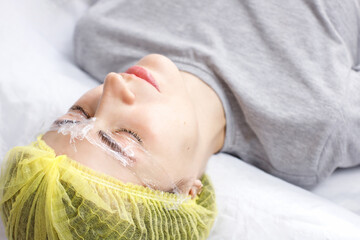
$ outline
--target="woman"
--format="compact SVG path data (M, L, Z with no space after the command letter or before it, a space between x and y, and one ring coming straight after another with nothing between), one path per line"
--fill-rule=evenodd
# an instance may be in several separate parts
M177 239L205 239L208 235L216 214L215 198L213 189L207 177L204 173L206 162L210 155L218 151L223 145L225 121L223 111L219 100L212 89L192 75L180 72L170 60L160 55L147 55L124 73L110 73L106 76L105 83L87 92L71 107L67 113L55 121L50 130L29 146L13 148L8 154L5 171L1 177L2 194L1 203L2 217L6 226L8 239ZM192 100L197 100L198 105L193 104ZM201 91L201 96L194 94ZM208 124L201 124L205 119Z
M69 125L73 128L69 132L75 132L73 125L80 125L70 121L80 121L92 118L96 119L92 131L97 133L90 138L98 139L108 145L116 141L124 144L116 150L123 152L125 148L133 148L135 157L127 162L136 161L130 170L128 164L121 164L117 161L104 161L100 166L98 161L105 158L107 153L100 148L93 148L94 141L77 141L75 150L69 143L69 134L64 135L54 131L47 132L42 138L58 154L65 154L83 164L124 181L136 183L142 185L147 185L136 178L145 171L154 171L147 176L158 183L156 188L165 191L174 191L171 184L176 183L177 191L194 196L200 191L201 185L199 180L204 173L207 161L211 155L219 151L223 145L225 129L225 119L221 103L214 91L203 82L191 74L179 71L173 62L164 56L154 54L143 57L135 66L130 68L124 73L109 73L106 77L104 83L86 93L70 108L69 112L57 120L56 131L60 126ZM124 136L131 137L134 141L124 141ZM160 168L164 169L165 174L160 173ZM156 166L150 166L154 161ZM136 170L137 176L132 174Z
M350 167L359 164L360 146L359 138L360 84L359 9L358 1L323 0L319 1L296 0L295 2L250 0L244 1L230 0L225 3L218 1L202 1L198 3L179 1L172 3L164 0L151 3L141 0L133 2L109 0L96 2L80 20L75 31L75 58L79 66L100 81L109 71L119 72L133 65L145 55L155 52L166 56L182 71L195 75L213 89L221 101L226 117L226 131L224 143L220 150L235 156L289 182L308 189L313 187L327 177L338 167ZM210 116L201 120L200 126L212 120ZM221 120L216 131L223 126ZM170 76L165 81L172 81Z
M311 188L329 175L338 167L347 167L359 164L358 117L359 88L358 30L359 4L355 1L266 1L210 1L194 2L182 1L130 2L109 0L96 2L80 21L75 33L75 55L78 65L101 82L106 74L104 86L100 86L84 96L73 106L71 111L57 122L67 135L50 132L42 136L45 141L58 155L65 153L84 165L126 182L147 186L164 191L178 192L196 196L201 187L200 179L209 156L218 151L232 154L285 180L306 188ZM91 146L107 140L110 150L126 148L125 144L117 147L115 137L123 138L128 136L147 147L146 151L159 167L159 172L153 173L138 160L133 164L127 151L121 149L121 164L115 164L115 160L107 161L99 165L98 158L107 159L108 150L104 153ZM194 217L208 220L199 224L189 220L174 222L189 223L197 231L199 226L211 226L212 208L205 207L206 217ZM66 127L85 120L88 116L97 120L75 131ZM79 142L75 138L89 125L96 134ZM142 229L146 232L136 236L150 236L148 222L133 229ZM67 195L81 191L82 187L65 187ZM69 174L60 174L66 183L72 182ZM67 216L76 215L76 211L70 211L68 206L65 211ZM75 149L69 143L73 135L75 139ZM79 177L80 186L90 184ZM163 226L159 217L157 223L150 226ZM79 114L84 114L80 119L70 118ZM158 230L151 238L159 239ZM43 164L50 169L58 169L52 165ZM203 199L204 187L198 199ZM205 227L201 232L207 232L210 227ZM191 233L182 236L191 239ZM125 71L129 73L108 73ZM80 193L84 197L90 193Z

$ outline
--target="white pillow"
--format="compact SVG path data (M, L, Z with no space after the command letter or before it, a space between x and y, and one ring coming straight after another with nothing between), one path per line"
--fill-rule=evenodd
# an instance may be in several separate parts
M22 144L26 144L38 134L42 132L55 118L63 114L71 105L78 98L87 90L99 84L82 71L72 61L72 46L71 41L73 31L79 12L86 10L86 2L81 5L63 1L62 5L56 5L59 1L34 0L32 1L0 1L0 64L1 68L0 75L0 156L4 156L5 152L13 146ZM66 10L72 5L76 14L72 15Z

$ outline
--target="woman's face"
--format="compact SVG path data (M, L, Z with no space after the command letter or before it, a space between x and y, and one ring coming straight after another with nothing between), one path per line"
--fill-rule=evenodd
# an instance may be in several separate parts
M69 137L55 132L44 134L44 140L59 154L66 154L78 161L94 169L115 177L125 182L131 182L144 185L143 176L148 179L154 178L154 188L166 191L171 191L173 183L185 183L179 190L188 191L192 180L200 173L195 160L197 154L198 130L198 123L195 110L184 81L182 74L171 60L161 55L152 54L144 57L135 65L144 69L154 77L155 83L149 82L132 74L124 73L109 73L106 77L104 83L86 93L70 108L69 112L62 116L59 120L78 120L95 117L93 131L97 132L95 139L105 142L110 138L121 145L134 144L133 170L124 166L118 161L108 157L106 152L96 147L88 141L77 141L76 146L76 151L66 147L60 141L69 142ZM106 143L110 147L114 148L111 144Z

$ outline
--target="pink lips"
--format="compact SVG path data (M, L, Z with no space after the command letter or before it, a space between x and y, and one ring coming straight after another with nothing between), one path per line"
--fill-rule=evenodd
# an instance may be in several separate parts
M153 76L145 69L139 66L135 66L137 65L130 67L126 72L126 73L131 74L133 74L138 77L146 81L156 88L160 93L160 91L158 85Z

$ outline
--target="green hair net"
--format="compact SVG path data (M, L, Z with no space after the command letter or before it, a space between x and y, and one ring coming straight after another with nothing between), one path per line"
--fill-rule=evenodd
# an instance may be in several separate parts
M56 156L55 152L39 137L38 140L28 146L16 147L9 151L0 181L1 193L1 213L8 239L28 239L45 240L62 239L66 240L75 239L169 239L206 239L213 224L216 214L215 194L207 176L202 177L203 188L201 193L194 199L180 195L153 190L142 186L122 182L116 179L88 168L80 164L64 155Z

